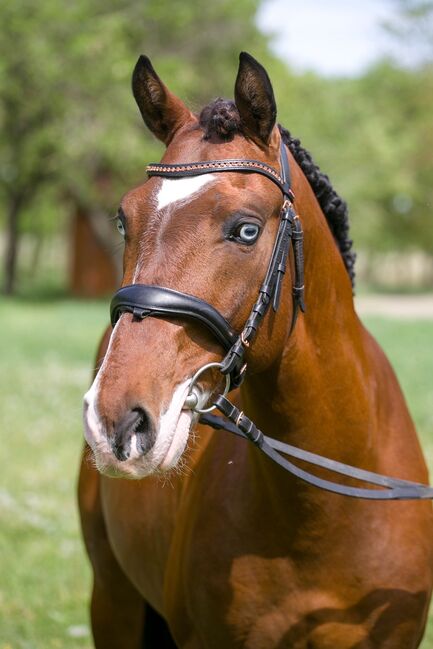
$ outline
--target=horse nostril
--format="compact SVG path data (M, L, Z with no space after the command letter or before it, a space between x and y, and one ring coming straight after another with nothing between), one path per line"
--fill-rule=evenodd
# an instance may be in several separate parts
M123 461L127 460L130 454L130 444L128 447L120 442L120 443L113 441L111 447L112 445L112 450L114 454L119 461Z
M155 440L155 433L149 416L145 410L139 406L128 411L117 423L114 428L111 443L112 450L114 454L119 461L126 461L131 455L143 455L148 452L153 445Z
M155 432L149 416L145 410L139 407L132 410L138 415L137 422L134 429L136 434L137 446L137 450L143 454L147 453L153 445L155 441Z

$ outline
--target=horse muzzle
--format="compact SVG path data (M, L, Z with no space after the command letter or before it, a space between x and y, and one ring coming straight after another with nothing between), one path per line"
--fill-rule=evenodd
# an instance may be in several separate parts
M170 402L157 419L150 414L144 406L138 406L126 410L114 421L105 421L100 415L98 409L98 376L84 398L83 414L86 440L92 450L98 470L102 473L111 477L141 478L151 474L165 472L175 468L187 445L190 431L193 425L198 421L199 413L185 407L185 400L190 392L191 378L176 387Z

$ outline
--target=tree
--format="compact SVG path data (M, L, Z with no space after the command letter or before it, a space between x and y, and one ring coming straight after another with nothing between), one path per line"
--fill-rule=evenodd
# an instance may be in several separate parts
M5 207L7 228L7 240L5 260L5 277L4 292L13 293L19 233L19 220L23 210L29 205L42 186L53 178L56 172L55 157L59 132L59 116L62 110L61 94L53 94L49 100L40 90L55 85L57 74L48 55L52 55L52 50L48 51L39 27L39 21L44 17L47 23L48 39L52 39L50 47L54 50L61 47L59 35L50 32L49 12L44 11L45 7L38 11L38 17L30 3L1 3L2 24L7 28L3 30L0 53L0 84L2 88L0 110L2 129L0 144L2 164L0 170L1 190ZM44 58L48 58L46 65L38 65Z
M3 161L0 171L0 192L7 216L7 237L4 292L10 293L14 290L18 244L23 212L47 183L57 186L58 210L64 210L66 201L73 201L92 210L112 210L124 188L142 180L145 161L159 156L160 146L145 133L129 90L131 71L140 52L148 53L165 80L194 106L209 98L216 88L232 93L236 57L243 44L253 44L257 56L267 55L267 42L253 21L260 0L221 0L215 3L193 0L187 3L171 0L162 3L156 0L116 0L88 2L84 0L66 4L48 0L36 3L23 0L19 3L0 3L0 16L4 31L0 46L1 121L0 152ZM102 175L110 175L110 185L101 193L95 180Z
M384 27L409 57L409 61L413 64L431 63L433 56L433 0L394 0L394 4L396 12L393 18L384 23Z

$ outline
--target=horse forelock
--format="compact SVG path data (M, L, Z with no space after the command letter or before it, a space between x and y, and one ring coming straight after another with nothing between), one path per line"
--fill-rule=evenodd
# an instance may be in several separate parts
M241 120L239 112L234 101L221 98L218 98L203 108L199 116L199 123L204 132L204 139L210 140L231 141L236 134L241 133Z

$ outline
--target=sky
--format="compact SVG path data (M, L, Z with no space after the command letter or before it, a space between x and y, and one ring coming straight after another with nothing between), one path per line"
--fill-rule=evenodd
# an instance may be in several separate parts
M264 32L273 34L273 49L282 59L297 70L312 70L328 76L355 76L363 72L366 67L379 57L396 50L392 45L389 38L381 26L381 22L392 17L393 5L392 0L266 0L258 15L258 25Z

